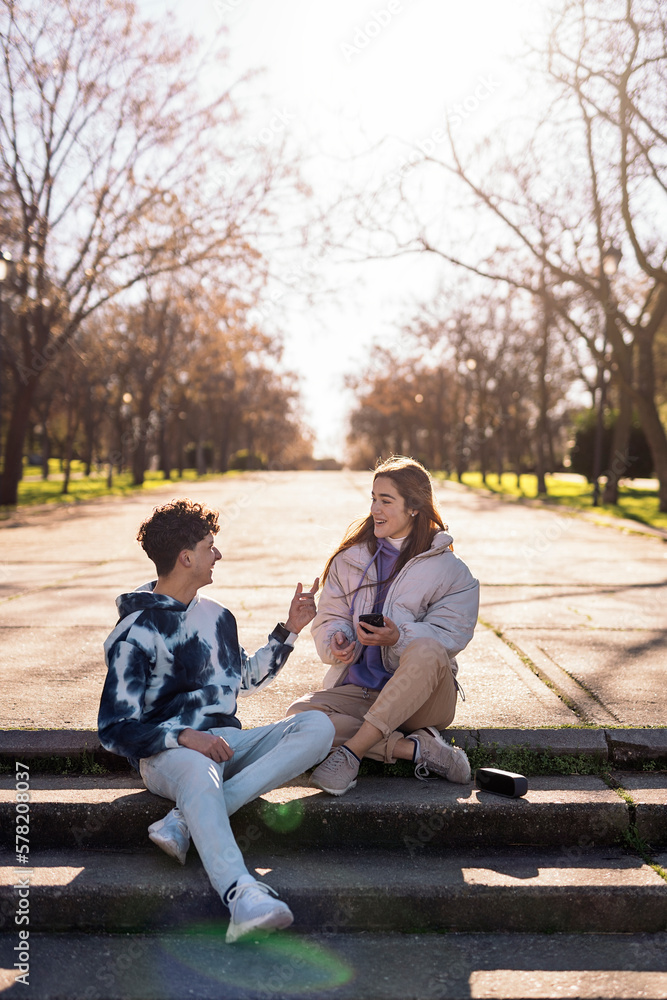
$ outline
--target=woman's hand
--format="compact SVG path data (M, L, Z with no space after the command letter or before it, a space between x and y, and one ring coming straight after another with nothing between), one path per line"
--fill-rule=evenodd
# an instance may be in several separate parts
M392 646L396 644L401 636L397 626L392 620L384 615L384 626L377 627L366 623L359 623L357 626L357 638L363 645Z
M334 635L331 642L331 649L335 658L346 664L351 662L354 654L355 646L355 641L350 641L345 633L341 631L337 631Z

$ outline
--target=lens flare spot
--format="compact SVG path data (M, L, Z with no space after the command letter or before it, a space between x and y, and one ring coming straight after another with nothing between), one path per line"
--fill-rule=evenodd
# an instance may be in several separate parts
M184 968L190 969L188 983L191 992L199 986L203 989L211 980L225 983L226 989L259 990L267 997L284 995L308 997L311 992L320 996L322 990L330 990L349 982L355 975L355 970L335 950L308 939L299 938L290 932L268 935L262 939L236 942L233 946L224 945L225 923L214 925L199 924L191 927L189 932L161 937L160 944L165 966L173 963L170 973L173 982L183 976Z
M302 802L298 799L283 803L265 802L262 807L262 818L265 824L272 830L279 833L290 833L299 827L302 823L304 810Z

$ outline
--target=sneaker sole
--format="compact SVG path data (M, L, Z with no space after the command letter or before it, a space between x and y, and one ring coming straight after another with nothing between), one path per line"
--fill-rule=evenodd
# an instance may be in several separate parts
M333 789L325 787L324 785L311 779L311 785L320 789L333 796L340 796L357 786L357 780L355 779L343 789Z
M149 839L165 853L179 862L184 867L186 860L186 855L181 853L172 841L168 841L161 838L159 832L151 832L149 828Z
M294 921L294 915L289 911L282 911L278 914L269 913L253 921L248 921L228 928L225 940L227 944L231 944L249 936L254 932L262 931L262 936L273 932L273 931L288 928Z

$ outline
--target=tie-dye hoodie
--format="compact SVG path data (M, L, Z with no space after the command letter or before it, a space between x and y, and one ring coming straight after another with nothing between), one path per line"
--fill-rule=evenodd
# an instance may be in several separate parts
M236 621L232 614L216 601L196 595L188 606L168 596L153 593L154 582L121 596L116 599L120 620L104 644L108 672L103 690L98 718L100 743L109 751L126 756L138 769L138 759L178 746L178 735L186 728L205 730L226 726L242 728L236 714L237 696L250 694L271 682L286 661L293 647L270 635L268 644L250 657L239 645Z

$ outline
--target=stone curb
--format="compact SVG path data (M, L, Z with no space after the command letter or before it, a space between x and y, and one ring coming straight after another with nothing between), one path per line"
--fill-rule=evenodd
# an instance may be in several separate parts
M613 729L609 728L503 729L466 729L452 728L442 731L445 738L464 748L495 747L499 749L524 748L535 753L548 753L553 756L584 756L622 768L641 766L644 761L667 761L667 728ZM0 761L33 760L55 757L75 759L84 757L113 771L130 771L126 758L110 753L101 747L96 730L0 730Z
M610 759L605 729L536 729L532 730L491 728L492 729L449 729L444 732L448 741L453 738L456 744L466 748L495 748L505 750L521 747L535 753L547 753L553 756L585 756L603 763ZM664 733L665 752L667 756L667 729Z
M293 910L297 933L398 931L415 934L432 931L613 932L662 931L667 923L667 894L663 880L649 867L617 848L582 851L572 858L560 850L449 852L424 872L423 866L392 851L304 851L275 858L255 850L246 858L249 868L273 866L268 881ZM226 921L226 914L200 863L192 858L184 868L165 856L151 852L46 852L31 857L30 930L113 932L184 927L200 921ZM6 878L0 888L0 904L15 900L15 888Z
M410 997L439 998L516 998L535 995L534 983L543 984L540 995L602 997L613 1000L667 996L667 974L664 970L667 935L555 934L462 933L414 935L380 933L311 935L305 943L293 929L263 945L224 946L225 925L223 921L217 928L127 936L78 933L53 936L33 931L29 939L39 960L31 964L28 992L22 982L11 986L14 936L0 937L0 962L6 978L0 980L3 1000L92 1000L183 1000L186 996L205 1000L267 1000L270 996L286 1000L403 1000Z
M609 758L615 766L626 767L633 767L647 760L654 760L663 761L667 760L667 729L606 729L605 733L609 749Z
M109 771L129 771L130 767L126 759L110 752L101 747L96 730L0 730L0 761L28 761L49 758L70 758L80 766L82 758L87 758L92 762L102 765Z
M439 854L455 847L526 845L545 847L599 846L617 844L631 829L631 806L596 776L530 777L528 794L519 800L480 791L471 785L456 785L443 781L421 783L412 778L387 779L368 776L360 780L358 787L339 800L309 787L294 785L277 789L250 803L232 817L232 828L243 852L255 846L268 850L335 849L347 843L358 849L392 849L417 860L425 854ZM82 778L73 779L33 778L30 793L30 850L64 847L71 849L139 849L147 846L147 826L167 813L171 803L146 791L139 780ZM0 825L10 830L16 806L12 777L2 779L0 787ZM656 833L662 824L662 839L650 841L667 845L667 781L653 798Z

